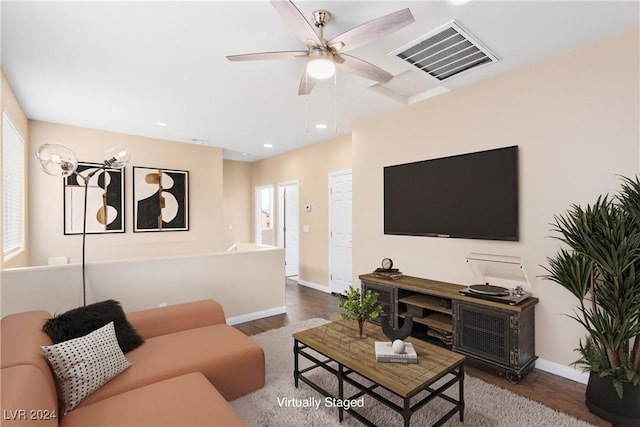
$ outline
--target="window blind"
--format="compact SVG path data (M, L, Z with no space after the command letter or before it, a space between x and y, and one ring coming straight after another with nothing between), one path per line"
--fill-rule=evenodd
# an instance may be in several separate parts
M24 139L6 113L3 112L2 136L3 134L2 153L3 195L3 255L6 256L24 247L24 204L25 194L24 187L25 183L24 174Z

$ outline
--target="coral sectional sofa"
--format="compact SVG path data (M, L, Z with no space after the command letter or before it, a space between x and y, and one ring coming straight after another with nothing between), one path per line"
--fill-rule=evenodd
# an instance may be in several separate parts
M173 426L240 426L244 425L227 402L263 387L265 376L264 354L261 348L245 335L225 323L224 313L220 305L211 299L130 313L126 315L128 321L145 341L142 345L124 355L131 365L85 398L72 410L65 413L59 386L41 347L52 345L52 340L41 329L51 314L45 311L33 311L9 315L1 320L1 425L6 426Z

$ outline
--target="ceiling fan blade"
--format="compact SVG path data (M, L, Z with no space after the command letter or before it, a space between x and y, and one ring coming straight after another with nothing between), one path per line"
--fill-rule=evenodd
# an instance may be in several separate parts
M355 27L335 37L326 43L330 46L335 46L335 50L342 52L354 49L382 37L392 33L416 21L408 8L381 17ZM339 47L342 42L343 48Z
M321 46L322 44L318 36L309 22L305 18L298 8L289 0L271 0L272 5L299 39L307 46Z
M308 51L278 51L276 52L266 52L232 55L226 56L227 60L235 62L240 61L269 60L280 59L301 58L304 58L308 56Z
M298 95L306 95L310 93L314 87L316 82L316 80L309 76L308 75L305 68L305 70L301 79L299 87Z
M393 75L382 69L372 64L358 58L346 54L342 54L338 55L345 61L341 63L336 60L336 64L341 68L347 71L368 79L374 80L381 83L385 83L392 79Z

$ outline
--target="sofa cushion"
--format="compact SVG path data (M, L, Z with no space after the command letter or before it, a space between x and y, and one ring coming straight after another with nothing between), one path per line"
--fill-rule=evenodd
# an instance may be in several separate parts
M57 396L56 382L40 347L53 344L51 339L40 329L48 317L52 317L49 312L38 310L12 314L5 317L0 321L0 336L1 342L0 367L4 368L18 365L27 364L35 366L41 370L48 384L50 393Z
M43 326L42 330L49 335L54 344L83 336L113 321L118 342L123 352L126 353L138 347L144 343L143 339L129 323L119 302L112 299L76 308L50 318Z
M96 427L161 426L220 426L231 427L244 425L229 404L201 373L192 373L148 385L89 405L85 405L67 414L62 420L61 427L88 426Z
M143 310L127 313L127 318L136 329L145 339L191 329L213 325L226 323L223 308L219 303L210 299L208 299Z
M241 332L228 325L213 325L147 339L144 345L126 355L134 365L92 394L82 403L81 407L155 382L192 372L202 372L213 385L228 401L258 389L264 385L265 372L264 355L262 348Z
M57 396L50 392L47 379L41 370L33 365L16 365L0 369L0 396L2 417L0 424L4 427L27 427L31 426L46 427L58 426L59 418Z
M106 325L82 337L49 346L43 346L42 349L49 361L53 371L58 379L63 399L65 403L65 413L73 409L84 399L108 381L130 367L131 363L125 358L117 342L113 321Z

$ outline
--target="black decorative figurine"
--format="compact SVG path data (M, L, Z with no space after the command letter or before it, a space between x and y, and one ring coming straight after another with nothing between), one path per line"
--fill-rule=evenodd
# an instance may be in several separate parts
M389 338L392 342L396 340L403 340L408 337L411 333L413 324L413 316L408 314L405 316L405 320L401 328L395 329L391 326L389 322L389 318L388 314L381 314L380 319L383 332L387 338Z

